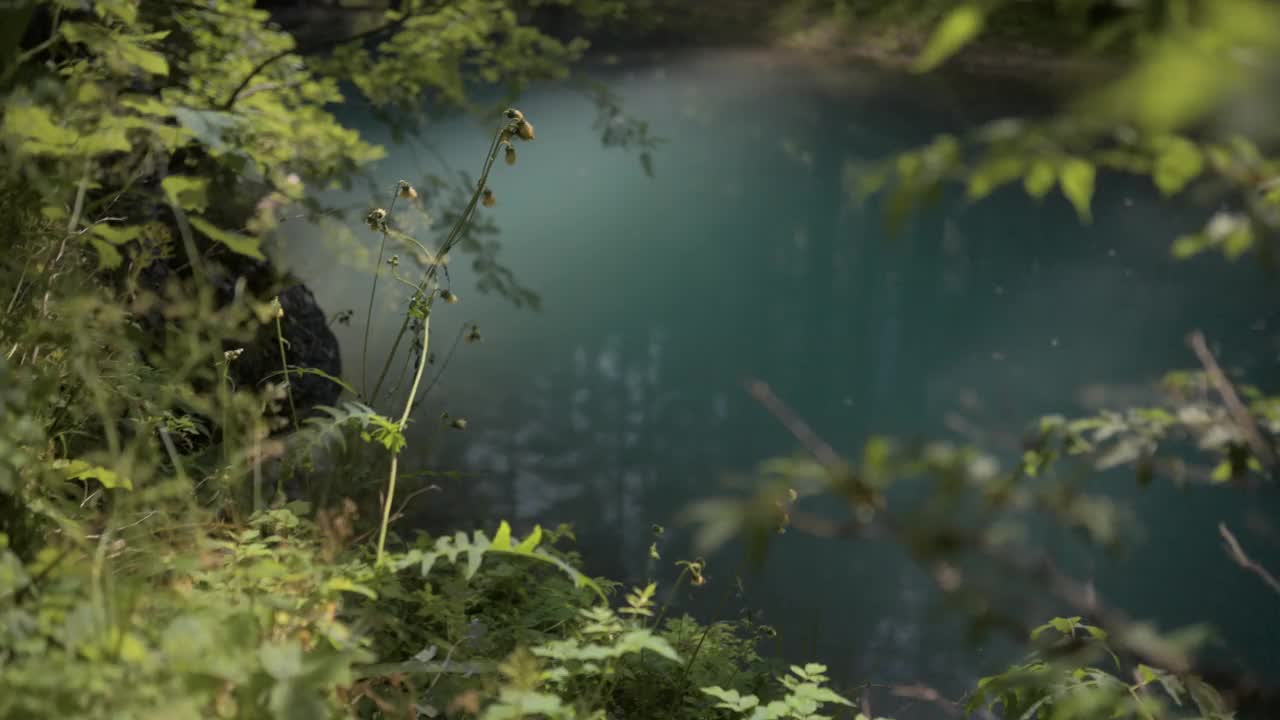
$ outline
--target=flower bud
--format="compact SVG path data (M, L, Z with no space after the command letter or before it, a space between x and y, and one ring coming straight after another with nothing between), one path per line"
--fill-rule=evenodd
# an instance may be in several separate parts
M486 207L492 207L497 203L493 193L489 188L485 188L482 193L482 204Z
M458 296L447 289L441 291L440 298L445 302L451 304L457 303L459 300Z
M416 199L418 196L416 189L410 184L407 181L401 180L398 185L398 193L399 197L409 199Z
M507 164L511 166L515 165L517 158L517 154L515 148L508 144L505 151L505 160Z
M522 120L518 123L517 134L522 140L529 141L534 140L534 129L532 124L526 120Z

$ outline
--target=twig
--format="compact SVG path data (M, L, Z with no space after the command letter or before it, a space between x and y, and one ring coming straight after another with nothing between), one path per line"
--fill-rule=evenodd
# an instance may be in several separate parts
M1198 330L1191 333L1187 340L1203 366L1210 380L1222 398L1235 422L1243 434L1250 447L1270 473L1276 466L1276 456L1273 448L1263 436L1254 417L1242 401L1231 382L1225 375L1208 346L1202 332Z
M1234 562L1243 568L1255 574L1275 592L1280 594L1280 581L1265 568L1248 557L1237 540L1224 523L1219 523L1219 531L1225 542L1227 552Z
M228 112L241 97L253 79L274 63L290 55L308 55L340 45L367 39L393 30L417 15L407 13L396 19L378 27L343 38L325 40L313 43L303 48L291 48L274 53L258 63L244 78L219 109Z
M788 431L830 472L841 475L847 472L847 464L839 454L813 431L808 424L775 395L767 384L758 380L747 380L746 390L785 426Z
M1102 603L1091 588L1060 571L1048 556L1015 552L1002 545L995 545L983 534L972 531L953 538L957 542L963 541L989 559L1004 567L1012 574L1037 582L1055 596L1091 618L1129 651L1155 665L1178 673L1190 670L1190 660L1183 653L1159 643L1145 641L1141 635L1132 633L1133 623L1121 612ZM846 465L829 445L812 431L807 424L761 381L747 383L747 389L824 465L842 472ZM828 537L864 536L871 532L882 532L908 549L913 545L906 529L883 507L877 519L869 523L855 520L843 523L832 523L804 515L792 516L792 525L798 527L797 519L820 531L820 535ZM940 579L931 573L944 592L956 592L957 586L943 587ZM916 557L917 561L924 562L928 559Z

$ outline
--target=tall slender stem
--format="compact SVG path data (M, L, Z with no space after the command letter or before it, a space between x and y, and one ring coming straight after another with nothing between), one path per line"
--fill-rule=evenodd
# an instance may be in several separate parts
M423 280L418 289L424 289L437 274L440 266L449 252L459 240L481 197L491 170L496 160L504 127L495 134L488 151L482 172L471 197L463 212L453 226L433 261L424 274ZM398 349L408 329L411 316L406 313L391 349L388 354L380 374L370 398L376 398L385 380Z
M504 125L494 136L489 147L481 174L469 202L449 232L439 251L425 271L411 303L423 302L424 307L422 333L422 346L413 382L397 427L402 434L413 410L429 355L429 319L435 295L431 290L431 284L436 277L443 260L460 239L480 200L490 172L496 160L503 136L508 126ZM385 552L385 542L390 519L398 472L398 452L392 454L386 497L383 508L375 560L375 566L381 565ZM371 398L377 397L399 345L408 329L413 313L405 313L399 332L372 393Z
M423 322L423 339L422 348L413 383L397 426L402 434L409 419L427 362L429 331L430 305L427 309ZM385 541L389 525L397 478L398 466L398 452L392 455L386 496L380 526L375 564L380 565L384 555Z
M368 350L373 308L375 303L377 289L386 245L389 233L384 227L381 234L382 238L380 243L377 260L375 266L375 273L372 280L362 346L362 378L361 391L367 395L368 389ZM388 217L393 213L398 194L398 189L388 209ZM367 398L372 403L376 403L376 398Z
M285 386L294 429L299 429L299 420L292 391L292 382L286 353L281 321L283 310L278 307L275 320L275 325L282 367L285 377ZM277 305L280 303L277 298Z

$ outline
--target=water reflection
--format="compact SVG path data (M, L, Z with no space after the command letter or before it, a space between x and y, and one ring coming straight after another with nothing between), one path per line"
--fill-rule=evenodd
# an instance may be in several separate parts
M757 54L719 53L600 71L636 113L670 141L655 154L656 180L647 179L632 159L591 143L592 107L556 87L533 93L521 107L538 121L539 139L495 180L504 200L488 214L503 230L505 262L544 297L542 313L516 312L499 300L473 293L465 266L452 269L461 304L433 319L439 338L451 338L464 321L479 321L487 341L464 350L429 399L423 416L445 410L471 418L467 433L443 433L433 422L415 422L406 466L464 470L415 520L428 528L513 519L523 524L573 522L590 571L636 582L658 568L647 559L651 523L669 524L689 502L715 493L768 457L791 453L795 443L740 391L744 377L763 378L839 449L855 450L870 432L972 439L1014 457L1022 430L1035 415L1129 402L1114 387L1148 388L1164 369L1192 364L1182 339L1193 328L1208 328L1235 365L1274 378L1278 347L1258 348L1258 328L1276 322L1269 289L1251 270L1211 260L1179 265L1168 258L1169 240L1201 221L1197 209L1172 205L1135 180L1102 176L1091 228L1082 229L1069 205L1057 196L1035 204L1013 189L976 205L951 192L889 236L880 203L853 204L845 189L849 167L994 114L1020 98L1007 87L956 79L941 82ZM929 582L896 548L874 544L840 545L788 533L740 600L782 630L781 649L795 659L817 656L844 678L930 682L956 688L1003 656L969 650L955 616L940 608ZM1111 584L1163 620L1195 619L1185 602L1148 589L1177 587L1191 567L1228 584L1232 570L1217 555L1215 535L1192 517L1205 500L1155 492L1143 495L1140 508L1161 546L1109 575ZM364 306L368 286L341 268L300 266L327 310ZM486 134L455 121L438 125L436 142L459 168L482 152ZM664 568L687 552L687 534L674 529L663 548ZM359 331L341 329L345 367L359 367ZM384 169L389 177L412 177L421 170L395 154ZM712 585L730 580L736 560L712 558ZM1228 611L1216 619L1238 637L1258 632ZM1235 520L1248 509L1221 502L1214 516ZM371 356L387 346L389 333L375 330Z

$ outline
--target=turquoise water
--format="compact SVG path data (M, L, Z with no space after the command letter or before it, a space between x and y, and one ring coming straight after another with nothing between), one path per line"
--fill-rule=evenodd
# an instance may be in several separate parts
M1010 189L976 205L950 194L891 239L878 206L852 204L842 182L845 167L1040 101L1006 83L960 78L918 78L764 52L721 51L633 61L593 71L667 141L654 155L655 178L645 177L634 155L600 147L591 103L565 87L536 88L520 104L539 132L514 167L499 166L490 180L500 202L485 214L501 227L502 259L542 296L542 311L514 310L500 298L478 294L461 258L450 272L461 302L434 315L433 347L443 354L463 322L479 322L486 341L462 346L420 416L466 415L468 432L443 432L421 420L405 466L470 472L420 500L422 525L574 523L589 570L639 582L652 572L673 580L672 560L687 556L690 531L675 522L690 501L727 492L761 460L795 451L794 440L741 390L744 378L764 379L837 448L854 452L870 433L956 439L978 436L1002 454L1035 416L1149 401L1151 384L1167 369L1193 366L1184 335L1202 327L1225 362L1263 384L1277 376L1275 287L1254 265L1211 258L1178 264L1167 257L1170 239L1201 224L1207 208L1162 199L1139 180L1102 176L1091 227L1083 227L1060 196L1037 203ZM710 585L686 606L703 613L754 611L781 631L779 652L827 661L840 681L932 682L953 693L1010 656L995 645L969 646L954 615L938 603L929 579L891 545L822 542L792 532L779 538L761 571L745 577L745 594L719 602L739 563L732 549L710 559ZM1276 540L1247 531L1249 513L1276 514L1274 499L1156 488L1138 493L1129 475L1115 474L1102 483L1139 506L1147 543L1123 560L1086 560L1101 593L1169 626L1209 618L1234 648L1227 658L1280 673L1278 607L1261 584L1229 563L1219 549L1215 523L1226 520L1261 558L1280 556ZM283 254L330 313L354 307L358 322L339 330L348 375L357 378L368 277L326 257L313 229L292 237ZM433 126L426 136L452 166L474 172L488 143L489 129L454 119ZM403 144L378 169L391 182L441 172L440 156ZM370 355L380 358L395 330L393 293L385 293ZM656 571L647 554L654 522L668 526ZM353 223L357 236L376 252L377 237Z

